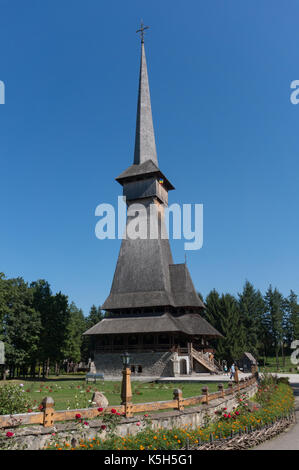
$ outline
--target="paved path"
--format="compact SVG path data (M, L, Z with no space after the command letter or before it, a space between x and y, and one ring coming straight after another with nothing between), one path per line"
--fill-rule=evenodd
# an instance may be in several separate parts
M200 382L229 382L230 380L229 375L222 374L216 375L217 374L202 373L198 373L200 374L184 375L177 377L167 377L153 376L149 377L145 376L137 376L131 375L131 381L140 381L144 382L153 381L157 381L158 383L167 382L172 382L176 383L181 382L195 382L193 383ZM105 381L119 381L121 377L111 376L105 376ZM252 374L248 374L240 372L239 374L239 378L243 378Z
M289 376L290 382L294 391L295 399L296 423L290 426L287 431L284 432L275 438L265 442L254 449L255 450L299 450L299 374L277 374L280 376Z

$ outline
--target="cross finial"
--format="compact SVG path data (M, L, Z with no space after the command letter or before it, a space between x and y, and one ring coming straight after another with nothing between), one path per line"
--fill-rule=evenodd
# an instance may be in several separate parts
M147 29L149 29L149 26L144 26L143 21L142 19L141 21L141 25L140 29L135 32L138 33L140 32L141 42L142 43L144 43L144 31Z

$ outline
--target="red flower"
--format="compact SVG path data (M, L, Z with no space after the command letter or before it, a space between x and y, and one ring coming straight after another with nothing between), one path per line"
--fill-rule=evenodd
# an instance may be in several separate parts
M115 414L116 412L116 410L115 409L111 409L111 413Z
M144 417L148 417L148 414L145 414Z
M227 410L226 406L224 409L223 407L223 410Z
M89 423L85 421L83 424L87 426L89 425Z
M106 429L106 425L101 425L101 429L104 430Z
M81 418L81 414L76 414L75 417L76 419L80 419Z
M103 408L98 408L97 410L98 412L102 412L103 410Z
M39 410L43 410L43 405L41 403L38 408Z
M234 413L238 416L240 414L239 411L237 411Z
M136 425L139 426L140 426L140 422L137 422Z
M225 419L227 416L227 414L222 415L224 416Z
M229 413L228 418L231 418L231 415Z
M29 408L27 411L29 413L33 412L31 411L33 410Z
M117 412L116 415L118 416L122 415L121 414Z
M8 436L9 438L14 436L14 433L10 432L9 430L6 434L7 438Z

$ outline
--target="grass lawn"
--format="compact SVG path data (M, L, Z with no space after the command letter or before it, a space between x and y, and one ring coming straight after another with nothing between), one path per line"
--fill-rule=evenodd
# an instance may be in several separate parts
M25 379L21 380L14 380L0 381L0 385L7 383L12 383L23 384L24 393L28 394L33 407L37 407L45 396L51 396L55 402L55 409L60 410L69 408L74 409L88 407L94 391L99 391L104 393L108 400L110 405L119 405L121 400L120 396L121 388L121 382L107 381L98 381L96 384L92 383L86 384L84 378L68 376L63 376L59 377L50 377L46 380L42 380L34 381ZM152 382L132 382L133 403L169 400L173 399L173 391L176 387L181 389L185 398L202 394L201 390L203 386L207 385L210 392L217 391L217 383L212 382L182 383L163 383L159 384ZM223 385L227 388L227 382Z
M297 368L297 366L291 363L290 359L290 355L286 355L285 360L285 366L283 366L283 360L280 356L279 359L279 366L277 371L276 359L275 357L271 357L261 358L259 361L259 366L260 372L282 373L290 373L292 368L292 373L298 373Z

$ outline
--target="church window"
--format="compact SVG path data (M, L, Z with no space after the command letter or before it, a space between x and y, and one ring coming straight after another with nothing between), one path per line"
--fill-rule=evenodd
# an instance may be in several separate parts
M124 343L124 337L120 335L118 335L114 337L114 345L123 345Z
M150 345L154 344L154 335L149 334L145 334L147 335L144 335L143 339L143 343L146 345Z
M158 340L159 344L169 344L169 339L168 335L159 335Z
M128 344L131 345L137 345L138 343L138 336L136 335L130 335L128 338Z

